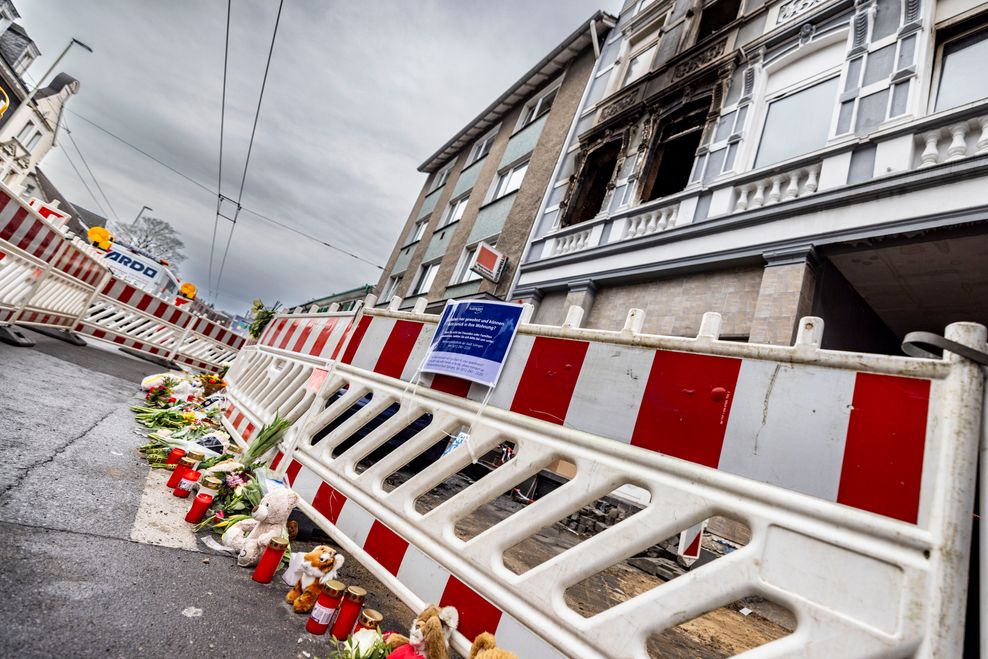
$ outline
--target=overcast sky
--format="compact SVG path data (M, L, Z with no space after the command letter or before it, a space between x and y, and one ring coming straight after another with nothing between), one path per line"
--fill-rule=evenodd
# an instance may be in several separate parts
M363 0L285 0L242 204L384 265L425 178L415 168L597 9L617 11L619 0ZM23 24L43 53L27 74L35 81L73 36L93 47L93 55L75 47L58 67L81 80L81 92L69 102L69 110L100 124L208 187L216 189L226 5L222 0L15 0ZM181 272L206 294L216 197L114 140L70 113L66 123L109 201L110 211L65 134L41 166L70 200L103 215L66 158L73 160L111 219L132 220L144 204L179 230L189 258ZM381 270L242 213L232 240L217 306L242 313L253 298L292 304L377 281ZM236 198L277 7L277 0L237 0L233 3L222 192ZM214 264L214 276L231 224L221 220Z

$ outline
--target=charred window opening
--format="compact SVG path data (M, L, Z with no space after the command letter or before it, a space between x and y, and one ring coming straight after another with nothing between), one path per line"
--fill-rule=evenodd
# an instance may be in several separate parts
M622 140L613 140L597 148L588 155L577 184L576 191L569 205L569 210L562 226L569 226L587 221L596 216L601 209L621 151Z
M700 41L722 29L737 18L741 4L741 0L721 0L708 6L702 11L697 32L696 42Z
M661 121L646 164L642 181L641 201L645 203L683 190L688 183L697 151L700 145L704 127L710 106L710 99L706 98L688 105Z

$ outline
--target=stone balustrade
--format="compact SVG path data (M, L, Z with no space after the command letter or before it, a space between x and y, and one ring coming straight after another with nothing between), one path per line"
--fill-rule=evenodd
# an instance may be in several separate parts
M561 236L557 236L554 241L551 252L552 256L556 256L579 251L586 249L590 246L591 230L590 228L584 230Z
M675 224L679 203L672 205L648 210L639 214L627 218L623 232L622 239L631 239L663 231Z
M934 129L921 133L917 137L923 147L918 166L921 168L955 161L972 156L988 154L988 115L955 123L945 127Z
M735 192L734 203L732 212L738 212L770 205L777 203L807 196L816 192L818 188L821 163L817 163L800 167L789 172L772 175L759 180L734 186Z

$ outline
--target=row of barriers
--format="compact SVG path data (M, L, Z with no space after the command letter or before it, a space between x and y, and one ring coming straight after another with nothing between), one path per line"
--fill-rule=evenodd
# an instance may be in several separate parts
M642 334L643 311L632 310L622 331L583 330L575 307L561 327L522 324L495 391L460 379L418 374L439 317L415 311L373 309L373 298L357 313L286 314L275 318L258 343L242 351L231 372L225 425L240 442L277 414L294 422L272 464L300 495L302 510L417 611L430 602L458 607L461 623L453 644L462 653L482 630L496 633L500 645L527 657L578 656L604 657L705 656L696 646L712 629L731 632L719 655L843 657L893 656L954 657L962 653L979 443L983 441L984 373L981 367L954 354L924 359L821 350L822 320L804 318L794 347L719 341L719 315L706 313L697 339ZM745 528L748 538L680 573L647 579L627 566L662 562L642 555L667 540L695 544L698 530L725 518ZM566 533L565 524L622 491L639 492L638 506L591 533ZM556 490L524 504L511 495L538 473L570 466ZM987 332L981 325L960 322L947 328L947 338L984 352ZM451 450L451 439L465 434L467 447Z
M207 371L219 371L233 358L245 343L245 338L211 320L189 312L115 277L103 263L101 254L78 239L70 239L55 224L0 185L0 327L15 325L78 332L148 355Z

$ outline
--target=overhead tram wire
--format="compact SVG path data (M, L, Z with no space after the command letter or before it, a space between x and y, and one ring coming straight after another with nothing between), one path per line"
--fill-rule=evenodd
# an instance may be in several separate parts
M218 166L217 203L210 249L208 289L210 297L214 299L212 284L213 280L213 266L216 238L222 202L222 183L224 134L225 122L225 105L227 81L229 46L232 0L228 0L226 23L222 87Z
M66 107L67 111L111 137L184 179L212 196L216 196L219 192L213 189L172 166L88 118L75 112ZM383 269L383 267L359 256L353 254L326 241L283 223L248 207L242 206L242 210L266 222L293 232L340 252L372 265L379 269Z
M66 159L87 191L99 210L106 216L108 214L102 204L94 193L89 185L74 162L71 158L67 149L64 149L63 153Z
M284 0L280 0L275 22L263 77L246 157L232 225L230 231L224 251L213 297L213 303L218 295L227 257L241 207L241 203L247 175L260 112L277 36Z
M96 187L106 202L111 213L118 224L120 223L119 217L112 206L112 204L86 160L81 150L78 146L66 122L65 131L81 159L83 164L90 175Z

